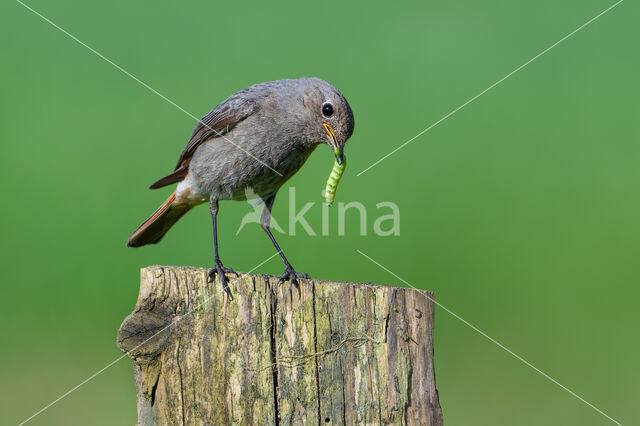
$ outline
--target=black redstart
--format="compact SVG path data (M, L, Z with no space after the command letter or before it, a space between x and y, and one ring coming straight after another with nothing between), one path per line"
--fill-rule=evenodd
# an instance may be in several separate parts
M261 218L261 225L284 261L285 267L281 280L291 279L292 283L297 284L297 278L306 275L296 273L278 245L270 229L271 210L277 192L284 183L296 173L319 144L327 143L336 154L337 163L341 163L344 144L354 132L354 119L351 108L342 94L330 84L317 78L302 78L281 80L256 84L233 95L216 107L198 122L185 148L181 154L174 172L152 184L149 188L154 189L178 182L177 188L170 196L129 238L127 246L136 247L159 242L168 230L187 212L196 205L209 201L213 225L214 253L214 267L208 272L211 280L217 272L225 289L230 295L225 274L234 272L224 267L219 257L216 219L219 200L245 200L248 188L263 200L264 206Z

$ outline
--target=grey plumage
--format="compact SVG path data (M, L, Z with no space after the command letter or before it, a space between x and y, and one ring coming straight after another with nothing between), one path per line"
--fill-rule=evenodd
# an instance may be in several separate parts
M285 182L296 173L319 144L326 143L341 151L345 141L353 134L354 120L350 106L342 94L330 84L317 78L303 78L281 80L257 84L234 94L211 111L199 122L181 155L174 172L154 183L150 188L157 188L179 182L178 188L159 210L138 228L126 244L134 247L158 242L171 226L191 207L209 200L214 225L215 267L211 274L220 273L225 284L224 269L217 255L216 215L219 200L245 200L247 188L264 200L267 214L263 214L263 222L270 220L270 208L276 193ZM263 227L282 256L286 266L285 275L295 281L295 272L282 253L270 232L268 222Z

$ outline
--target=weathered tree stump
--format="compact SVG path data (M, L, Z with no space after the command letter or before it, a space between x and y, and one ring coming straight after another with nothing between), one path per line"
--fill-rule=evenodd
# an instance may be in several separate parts
M431 293L398 287L310 280L302 280L299 291L288 283L277 285L277 277L260 275L231 276L232 301L222 290L220 283L207 283L206 268L152 266L141 270L141 287L135 311L124 320L118 335L118 346L133 360L138 399L138 419L140 425L155 424L412 424L442 425L442 416L435 384L433 356L433 329L434 307Z

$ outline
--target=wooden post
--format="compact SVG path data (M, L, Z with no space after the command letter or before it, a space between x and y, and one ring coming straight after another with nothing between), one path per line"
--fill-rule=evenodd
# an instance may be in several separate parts
M152 266L142 269L140 293L134 312L125 319L118 334L118 345L134 362L134 372L138 396L138 420L140 425L157 424L413 424L442 425L442 415L435 383L433 356L433 329L434 307L432 293L397 287L363 284L302 280L299 291L289 283L277 284L277 277L245 274L231 278L232 301L224 293L219 282L207 284L205 268Z

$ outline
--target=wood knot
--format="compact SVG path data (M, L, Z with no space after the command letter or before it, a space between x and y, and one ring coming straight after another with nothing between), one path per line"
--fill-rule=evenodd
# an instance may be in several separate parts
M143 363L152 359L163 350L167 342L173 331L172 313L160 311L161 312L152 311L138 310L127 317L122 324L118 332L117 341L118 347L131 358Z

